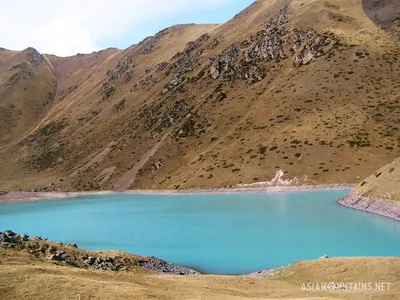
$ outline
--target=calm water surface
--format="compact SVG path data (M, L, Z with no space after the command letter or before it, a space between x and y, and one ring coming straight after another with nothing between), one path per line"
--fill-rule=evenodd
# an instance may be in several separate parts
M239 274L291 264L296 260L306 260L315 259L324 254L331 256L400 256L400 223L378 216L342 207L335 202L348 191L306 191L294 192L251 194L211 195L207 194L193 195L119 195L88 197L70 200L5 204L0 204L0 231L10 229L17 232L43 236L55 241L61 241L67 243L77 243L80 247L93 250L121 250L145 256L153 255L175 263L194 268L206 273Z

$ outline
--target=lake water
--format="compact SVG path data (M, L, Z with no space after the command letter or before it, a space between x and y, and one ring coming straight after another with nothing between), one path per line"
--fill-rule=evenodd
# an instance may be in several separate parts
M24 233L46 237L51 240L77 244L82 248L94 250L120 250L141 255L158 257L174 263L193 268L205 273L232 274L239 274L291 264L296 260L308 260L317 259L324 254L331 256L400 256L400 223L378 216L342 207L335 202L349 191L305 191L299 192L265 193L254 194L188 195L113 195L90 197L69 200L4 204L0 204L0 231L10 229L18 233Z

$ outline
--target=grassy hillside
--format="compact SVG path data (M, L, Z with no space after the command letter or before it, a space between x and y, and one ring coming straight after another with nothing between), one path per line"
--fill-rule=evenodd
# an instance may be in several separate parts
M367 178L360 183L355 189L354 194L372 199L379 200L386 200L395 202L400 203L400 158L398 158L391 163L383 167Z
M82 190L103 189L219 187L270 180L278 170L284 170L286 178L297 177L301 183L357 183L377 169L400 155L400 46L397 34L392 31L397 20L390 15L392 25L382 29L370 13L378 10L360 0L338 1L305 0L259 0L223 25L182 25L169 28L125 50L110 49L90 54L63 58L41 54L36 77L25 76L27 87L18 82L9 87L14 65L28 60L23 54L0 50L0 91L7 91L7 97L0 100L4 117L0 145L0 189L43 189ZM20 114L11 104L16 102L24 108ZM52 100L43 100L50 92Z

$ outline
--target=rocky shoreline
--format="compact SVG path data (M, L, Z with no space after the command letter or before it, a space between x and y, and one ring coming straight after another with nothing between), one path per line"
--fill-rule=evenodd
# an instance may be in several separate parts
M40 237L30 237L24 233L20 235L9 230L0 233L0 249L9 249L13 251L25 251L32 255L32 259L46 260L56 264L79 268L91 269L107 271L134 271L138 268L158 274L175 275L201 275L195 270L181 266L169 263L161 259L153 257L141 257L121 252L113 253L109 251L92 252L81 249L75 244L64 244L60 242L54 243Z
M387 201L369 199L369 198L351 193L337 202L346 207L367 212L372 213L393 219L399 221L400 221L400 205L396 203L386 200Z
M290 191L296 192L300 191L321 190L351 190L355 187L353 185L339 184L328 184L324 185L288 185L276 186L254 187L227 188L205 189L173 190L131 190L115 192L117 191L101 191L79 192L34 192L26 191L22 192L18 191L11 191L0 194L0 203L13 202L42 201L47 200L67 199L90 196L128 194L132 194L173 195L184 195L207 194L224 194L247 193L283 192Z

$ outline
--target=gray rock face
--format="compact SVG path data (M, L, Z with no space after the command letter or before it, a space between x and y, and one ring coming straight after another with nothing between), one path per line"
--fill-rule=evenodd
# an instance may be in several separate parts
M378 26L382 28L387 29L391 27L394 21L400 17L400 6L398 0L362 0L362 6L365 13L371 20L373 22Z
M256 82L262 80L266 75L264 64L271 61L278 62L287 58L287 56L283 48L284 44L282 37L283 32L281 26L288 22L288 5L286 0L276 13L266 17L268 18L264 25L265 29L259 32L255 36L251 36L240 44L240 46L232 45L226 49L220 54L210 60L208 73L213 80L223 77L229 79L236 78L245 79L250 83ZM243 55L240 55L240 49L243 49ZM243 57L239 60L239 56Z
M376 214L396 220L400 222L400 205L389 201L381 201L369 199L365 197L359 196L352 194L350 194L339 200L339 204L351 208L372 213Z
M294 61L298 64L302 64L304 65L309 63L313 59L321 56L327 53L332 47L336 45L338 41L337 41L332 33L321 33L316 35L315 35L313 39L306 43L300 52L296 56Z
M210 60L211 65L210 66L210 72L209 70L210 75L214 80L220 77L221 74L224 74L226 76L234 75L235 71L234 70L234 64L238 57L239 51L238 47L235 45L231 45L231 46L224 50L221 54L214 58Z
M270 63L277 63L288 58L288 56L285 51L285 46L289 45L292 56L295 51L301 47L305 40L310 38L317 33L311 28L304 30L295 30L292 36L287 36L289 32L283 25L288 22L288 10L289 6L288 1L282 1L282 5L275 13L268 15L264 25L264 29L260 31L255 35L248 38L239 45L232 45L215 57L210 59L208 70L209 76L215 80L221 77L228 79L244 79L249 83L260 81L265 78Z
M301 46L305 40L313 37L317 33L313 28L309 28L305 30L301 29L299 30L295 29L292 35L290 36L286 39L286 44L290 45L290 52L292 53L298 49L300 49Z
M165 262L165 261L155 257L150 257L148 261L142 264L143 269L157 273L176 275L201 275L200 273L192 269Z

